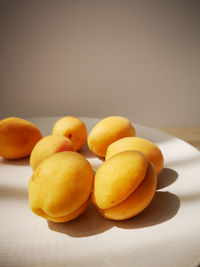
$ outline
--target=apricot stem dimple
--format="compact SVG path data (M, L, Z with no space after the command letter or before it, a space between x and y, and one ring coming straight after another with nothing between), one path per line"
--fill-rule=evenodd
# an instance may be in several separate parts
M61 118L54 124L53 131L53 135L62 135L66 137L71 140L73 139L73 143L74 151L77 151L83 146L87 139L87 129L85 125L79 118L70 116L66 116Z

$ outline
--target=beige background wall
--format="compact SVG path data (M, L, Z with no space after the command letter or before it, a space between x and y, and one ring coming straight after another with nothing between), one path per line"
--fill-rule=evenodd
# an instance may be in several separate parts
M124 0L107 1L85 0L55 1L6 0L0 2L0 117L11 116L34 116L66 115L70 114L79 116L102 117L114 114L127 116L134 122L150 126L179 126L200 125L200 1L142 1L130 1Z

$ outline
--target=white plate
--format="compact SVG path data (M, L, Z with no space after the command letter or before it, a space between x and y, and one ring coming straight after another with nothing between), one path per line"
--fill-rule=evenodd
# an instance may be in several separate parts
M181 267L197 266L200 262L200 152L183 141L158 131L140 125L136 125L137 136L146 138L156 143L162 151L165 159L165 168L158 178L158 189L152 202L144 212L129 220L117 222L104 219L91 204L80 217L68 223L60 224L49 222L37 216L30 211L28 199L28 182L32 173L28 159L10 161L0 158L0 266L88 266L102 266L106 267L137 266L148 267L152 266ZM58 118L49 118L31 119L41 130L44 136L50 134L54 123ZM101 164L101 160L95 157L85 146L82 152L93 165L95 169ZM82 118L89 130L96 124L97 119Z

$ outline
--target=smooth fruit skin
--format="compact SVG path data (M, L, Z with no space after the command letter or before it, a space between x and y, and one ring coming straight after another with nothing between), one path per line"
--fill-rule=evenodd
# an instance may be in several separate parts
M73 145L73 150L76 151L77 151L83 146L87 139L87 129L85 125L79 118L71 116L66 116L61 118L54 124L52 134L55 135L59 135L64 136L68 138L72 141Z
M124 220L132 217L143 211L150 203L155 193L157 182L157 178L154 166L147 160L143 153L136 151L126 151L118 154L103 163L97 171L95 177L92 198L93 202L101 214L108 219L117 220ZM121 187L121 193L119 192Z
M51 221L58 222L65 222L73 219L80 215L86 208L92 189L94 176L92 167L88 161L83 156L78 153L69 151L56 153L41 162L34 172L29 182L29 200L31 209L34 213Z
M153 165L150 163L147 169L147 171L144 179L143 180L136 189L127 199L115 206L107 209L99 209L98 207L99 212L106 218L114 220L123 220L128 219L134 216L135 216L144 210L150 203L155 193L157 183L157 179Z
M108 146L114 142L122 138L130 136L135 136L135 129L128 119L123 117L117 116L111 116L103 119L94 126L94 127L89 134L88 139L88 145L91 151L97 155L101 157L105 157Z
M73 145L71 141L71 140L64 136L59 136L51 135L43 138L36 144L31 153L30 158L30 165L34 171L40 163L41 162L48 157L56 153L64 151L73 151Z
M164 164L164 160L163 155L161 151L157 145L153 143L148 140L138 137L127 137L119 140L111 144L108 148L106 154L106 160L112 157L118 153L123 151L130 150L136 150L141 152L144 153L147 158L154 166L156 170L157 175L158 174L162 171Z
M32 150L36 144L42 137L41 133L37 127L32 123L28 121L21 118L14 117L10 117L0 121L0 156L1 156L7 159L18 159L26 157L30 155L32 151Z
M144 178L146 173L146 170L148 166L148 161L142 153L135 153L131 152L122 153L103 163L99 168L96 173L95 178L94 189L96 201L97 205L102 209L106 209L116 205L125 200L138 186Z

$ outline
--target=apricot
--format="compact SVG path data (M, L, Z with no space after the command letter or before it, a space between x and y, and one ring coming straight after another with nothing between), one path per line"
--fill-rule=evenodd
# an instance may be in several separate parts
M79 118L71 116L67 116L60 118L54 125L52 133L54 134L52 135L60 135L64 136L68 138L72 141L73 145L73 150L76 151L77 151L83 146L87 139L87 129L85 125Z
M136 151L125 151L117 154L103 163L96 172L94 183L94 188L92 196L93 203L94 203L101 214L108 219L118 220L122 220L130 218L140 213L148 206L152 199L156 190L157 178L155 169L149 160L145 157L143 153Z
M7 159L18 159L23 158L29 156L32 150L35 145L42 137L42 136L38 128L32 123L28 121L21 118L14 117L10 117L4 119L0 121L0 156L1 156Z
M162 171L164 163L164 159L161 151L157 145L153 143L148 140L138 137L127 137L119 140L111 144L108 148L106 154L106 160L110 158L120 152L128 150L136 150L141 152L144 153L147 158L154 166L156 170L157 175L158 174Z
M30 165L34 171L39 164L41 162L48 157L56 153L64 151L73 151L73 145L71 141L71 140L64 136L57 136L51 135L43 138L36 144L31 153L30 160Z
M79 216L84 211L87 206L92 189L94 176L92 167L86 158L85 158L79 153L68 151L57 153L50 156L41 162L35 170L29 182L29 199L31 210L36 214L48 220L56 222L67 222Z
M88 145L91 151L97 155L101 157L105 157L107 148L112 143L124 137L133 136L135 136L135 129L128 119L123 117L115 116L111 116L106 118L105 118L98 122L90 132L88 138Z

